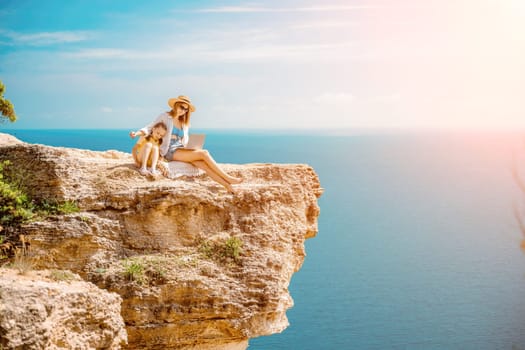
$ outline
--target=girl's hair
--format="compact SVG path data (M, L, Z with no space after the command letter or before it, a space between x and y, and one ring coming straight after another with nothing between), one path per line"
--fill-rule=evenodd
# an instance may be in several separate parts
M182 126L186 126L189 127L190 125L190 119L191 111L189 110L187 110L185 114L177 118L181 122ZM179 105L180 105L185 102L177 102L173 105L173 109L168 112L167 113L174 117L176 116L176 111Z
M150 141L152 137L153 129L160 127L167 131L167 127L164 122L159 122L155 124L152 127L150 133L144 138L148 141ZM159 141L159 145L161 145L163 140L162 137Z

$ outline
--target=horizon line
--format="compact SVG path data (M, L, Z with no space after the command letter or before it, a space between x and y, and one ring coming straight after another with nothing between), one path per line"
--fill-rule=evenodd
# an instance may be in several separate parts
M340 133L345 132L354 132L358 131L363 132L378 132L382 131L399 132L455 132L453 131L462 132L525 132L525 126L449 126L433 127L429 126L421 127L389 127L385 126L375 127L371 126L369 127L288 127L278 128L267 127L263 128L257 127L193 127L192 130L243 131L247 131L251 132L256 131L272 131L276 132L283 131L310 131L314 130L321 131L331 131ZM0 128L0 133L6 133L10 131L77 131L82 130L91 131L102 130L100 131L115 130L119 130L128 131L132 129L128 128L114 128L110 127L98 128L73 127L63 128L47 128L8 128L4 129Z

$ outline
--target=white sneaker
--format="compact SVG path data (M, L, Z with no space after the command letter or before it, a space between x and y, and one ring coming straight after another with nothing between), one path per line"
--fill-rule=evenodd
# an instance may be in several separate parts
M145 168L140 168L139 171L140 174L144 176L150 175L151 173Z

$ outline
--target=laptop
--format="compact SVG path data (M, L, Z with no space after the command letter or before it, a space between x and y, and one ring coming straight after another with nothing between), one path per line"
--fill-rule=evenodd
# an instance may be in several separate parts
M183 149L195 150L202 149L204 144L206 134L189 134L189 139L187 144Z

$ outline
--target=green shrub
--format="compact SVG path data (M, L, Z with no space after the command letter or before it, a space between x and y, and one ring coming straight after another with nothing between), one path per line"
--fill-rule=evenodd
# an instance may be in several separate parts
M0 225L11 226L20 224L30 219L33 215L33 205L26 194L5 179L4 173L5 169L10 165L10 161L6 160L1 162L0 163Z
M142 262L136 261L134 261L128 260L124 262L124 274L126 278L130 281L135 281L141 284L145 282L145 278L144 273L145 267Z
M206 240L202 240L199 245L199 249L200 253L201 253L208 258L213 258L215 253L215 244L214 244L211 242Z
M58 213L61 214L67 214L76 213L80 211L80 210L76 203L71 201L66 201L64 202L59 204L58 207Z
M7 254L6 256L5 251L7 247L4 247L5 236L1 235L0 236L0 260L7 258ZM0 226L0 232L2 228Z
M4 122L4 121L8 120L11 122L15 122L17 119L13 104L3 96L3 95L5 91L5 85L0 80L0 123Z
M31 260L27 256L26 251L18 252L13 248L17 246L18 235L21 225L32 220L42 220L51 215L57 215L75 213L80 211L78 207L75 203L70 201L60 202L53 200L44 200L39 202L33 201L25 191L24 182L26 184L31 175L30 171L26 171L16 168L11 168L11 162L8 160L0 161L0 230L3 236L0 242L0 260L11 259L14 267L19 269L20 273L24 273L31 269Z
M237 237L230 237L225 241L223 249L223 255L228 258L231 258L235 260L239 259L240 255L242 252L242 241Z
M37 202L32 201L29 197L23 190L24 186L20 183L18 174L8 171L11 164L10 160L5 160L0 163L0 226L16 226L28 221L33 218L44 218L50 215L59 215L75 213L80 211L79 207L72 201L59 202L55 200L44 200Z
M80 211L79 207L75 203L71 201L59 202L52 200L43 200L35 205L35 209L39 215L44 217L46 216L53 215L68 214L75 213Z
M217 260L221 261L232 260L239 264L240 260L240 257L242 253L242 240L237 237L231 237L223 241L217 242L206 240L201 241L199 247L199 251L208 258Z

